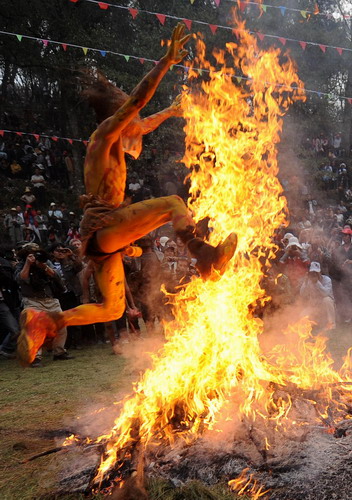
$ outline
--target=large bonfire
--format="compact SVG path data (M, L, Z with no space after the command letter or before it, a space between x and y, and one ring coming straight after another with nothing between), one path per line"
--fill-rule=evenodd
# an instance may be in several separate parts
M100 481L125 458L127 450L137 442L146 449L161 444L168 446L181 442L191 443L201 435L222 431L219 422L227 408L226 418L273 421L276 426L299 425L290 417L291 397L272 397L278 386L323 390L325 404L329 404L331 387L347 380L347 361L343 372L337 373L332 368L332 360L325 352L325 340L311 336L311 324L304 318L284 332L287 347L263 354L258 339L263 330L262 321L253 315L253 304L265 300L261 282L264 267L269 266L275 250L273 234L286 220L286 203L278 177L277 152L276 146L279 141L283 116L293 101L303 99L304 90L292 60L278 49L264 51L258 48L256 40L240 22L236 30L237 41L213 53L213 64L206 60L204 42L197 40L197 56L189 69L182 102L185 120L186 144L184 163L189 168L191 184L189 206L196 220L210 217L210 242L215 245L234 231L238 236L238 250L224 274L207 281L195 278L170 299L173 303L175 320L165 325L166 343L153 359L153 364L135 385L133 394L127 398L110 434L98 438L105 446L105 453L96 478ZM349 386L345 386L345 395L336 406L337 411L347 403ZM324 412L324 405L318 410Z

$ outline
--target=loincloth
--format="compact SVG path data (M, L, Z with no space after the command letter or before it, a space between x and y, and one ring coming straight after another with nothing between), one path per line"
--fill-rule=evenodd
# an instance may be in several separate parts
M97 231L114 224L116 212L125 207L128 203L124 202L118 206L110 204L98 196L90 195L82 195L80 198L80 204L84 211L84 214L80 224L80 230L82 245L82 254L95 261L104 259L111 255L100 251L97 246L97 243L95 237Z

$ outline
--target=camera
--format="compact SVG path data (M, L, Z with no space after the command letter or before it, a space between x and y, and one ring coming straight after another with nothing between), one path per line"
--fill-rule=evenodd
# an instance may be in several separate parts
M38 251L34 254L36 261L38 261L40 263L46 263L48 259L48 257L46 253L42 251Z

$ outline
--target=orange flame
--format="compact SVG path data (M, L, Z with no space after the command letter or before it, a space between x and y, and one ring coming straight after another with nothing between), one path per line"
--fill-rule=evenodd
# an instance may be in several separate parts
M238 478L229 481L228 484L232 490L237 492L238 496L249 495L252 500L257 500L267 494L270 490L263 491L263 486L260 486L257 481L252 474L248 475L248 468L243 470Z
M234 230L238 235L238 251L223 275L207 281L196 278L175 297L170 298L174 303L175 320L165 326L167 342L153 360L153 368L146 371L134 388L134 394L127 398L110 434L97 439L108 444L97 478L101 480L123 455L124 450L138 441L145 444L173 443L177 438L190 442L206 430L214 429L220 411L230 399L236 402L238 415L254 419L258 416L280 422L287 420L292 403L289 396L272 397L275 390L269 390L270 383L285 385L289 383L302 387L320 387L324 384L339 383L346 379L331 369L332 360L324 354L325 340L312 338L308 320L301 320L284 334L297 349L276 348L266 359L261 351L257 336L262 332L262 321L251 314L249 305L263 299L264 293L261 287L262 267L273 255L275 248L272 238L276 229L285 222L286 202L277 176L278 170L276 145L279 141L283 115L294 100L303 100L303 85L298 77L293 62L278 49L260 50L254 37L244 30L244 24L239 23L240 41L226 44L226 51L215 50L213 66L205 57L206 47L200 39L197 45L198 55L194 61L195 68L200 66L207 79L198 83L198 71L189 68L189 81L184 89L182 105L186 122L186 151L183 161L190 171L191 184L189 205L197 221L209 216L212 229L209 242L216 245ZM349 365L347 360L344 368L347 375ZM266 439L265 448L270 446Z

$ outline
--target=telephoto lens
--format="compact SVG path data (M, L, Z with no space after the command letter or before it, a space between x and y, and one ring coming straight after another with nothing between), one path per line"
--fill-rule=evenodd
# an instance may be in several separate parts
M124 254L129 257L137 257L141 256L143 252L142 248L141 248L137 246L127 246L123 251Z

